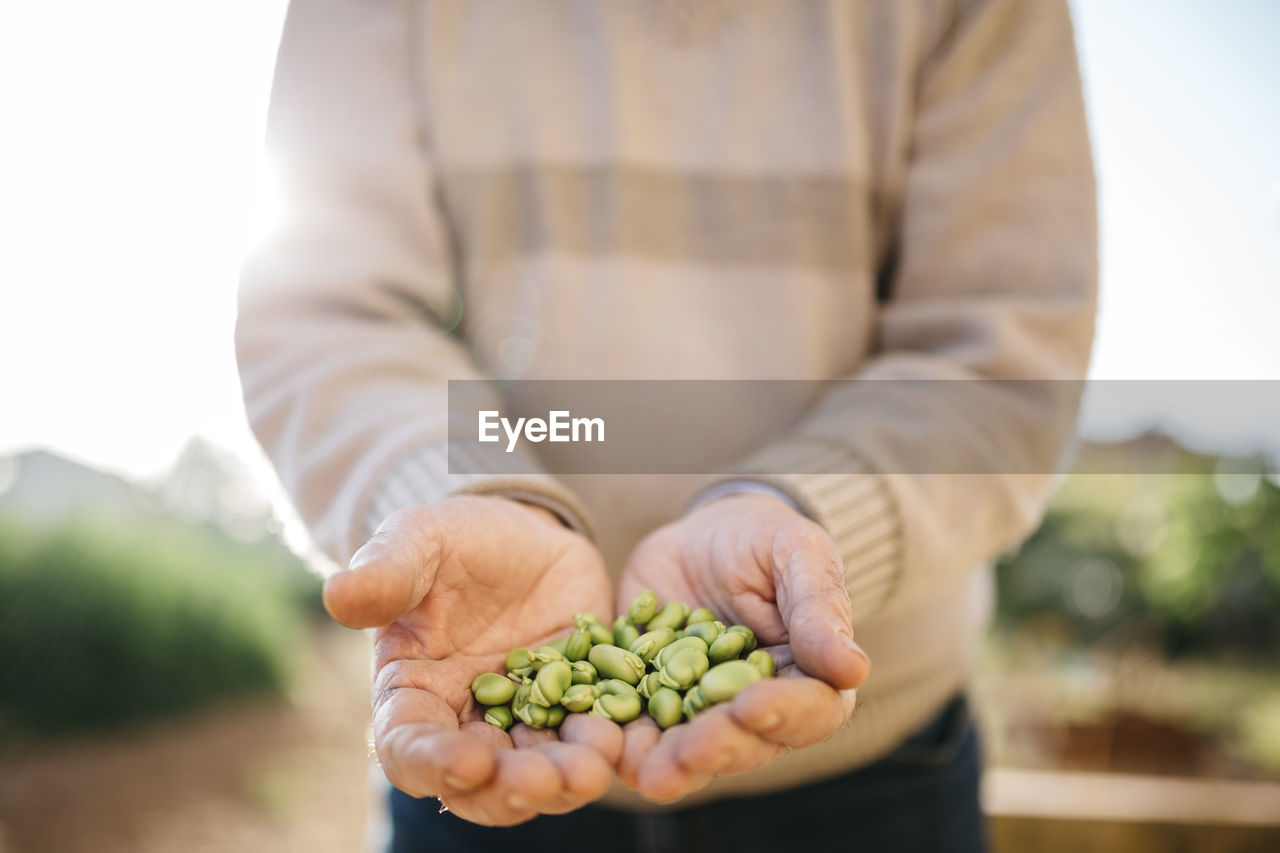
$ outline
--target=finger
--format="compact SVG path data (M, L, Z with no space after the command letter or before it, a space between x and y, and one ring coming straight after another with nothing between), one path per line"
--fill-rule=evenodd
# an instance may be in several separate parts
M403 724L392 729L376 742L376 749L381 766L388 780L396 787L413 797L438 796L481 789L493 778L497 768L497 750L474 733L442 728L428 724Z
M372 538L352 556L348 569L334 574L324 582L323 602L326 609L335 620L351 628L377 627L391 623L421 602L431 587L439 561L441 549L438 532L429 524L429 512L421 507L392 514L379 528Z
M531 748L543 744L551 743L558 740L557 733L555 729L534 729L522 723L516 723L509 731L510 737L513 744L517 749Z
M798 674L792 677L781 677L751 684L729 703L726 710L741 727L770 743L795 748L807 746L825 739L843 726L852 712L854 691L837 691L825 682Z
M637 791L645 798L658 803L670 803L708 784L715 774L711 772L686 768L677 759L677 754L683 747L690 735L691 725L681 725L665 731L643 760L637 775Z
M461 724L460 730L474 736L488 744L495 749L510 749L514 747L511 736L501 728L482 721L470 721Z
M639 784L639 772L645 758L657 744L662 733L656 723L647 714L622 727L623 743L622 753L617 765L617 777L631 789L636 790Z
M529 820L562 797L563 789L560 772L548 756L535 749L501 751L498 755L497 770L490 784L481 790L442 798L445 805L458 816L475 823L491 826L509 826Z
M615 723L609 720L583 713L569 714L560 727L559 732L560 740L566 743L580 744L596 751L611 768L618 766L623 752L624 738L623 729Z
M841 561L828 535L814 526L813 531L774 549L775 583L779 611L788 628L789 642L796 662L804 672L839 688L855 688L865 683L871 663L866 654L853 640L851 603L844 582Z
M775 664L775 669L779 672L788 667L793 667L795 663L794 656L789 645L785 644L763 647L765 651L769 653L774 660Z
M740 773L756 769L775 759L785 751L782 746L762 739L755 733L743 727L732 717L727 706L719 706L698 715L689 725L688 732L676 747L675 759L687 772L710 774Z
M380 737L393 728L405 724L427 724L439 728L457 729L459 725L458 712L434 688L433 666L430 662L416 661L394 661L382 667L374 679L372 706L372 721L375 738Z
M501 755L499 759L499 769L492 787L492 798L504 809L523 820L537 814L560 797L564 789L560 771L555 764L542 750L518 749Z
M573 811L600 798L609 787L612 777L612 769L598 752L584 745L557 742L535 747L555 764L561 776L562 792L560 796L540 809L541 813L552 814L561 814Z
M412 796L439 796L442 792L474 790L486 784L496 771L494 748L488 740L470 731L460 731L456 714L438 695L422 690L403 687L389 689L376 696L372 725L374 741L380 763L391 783Z

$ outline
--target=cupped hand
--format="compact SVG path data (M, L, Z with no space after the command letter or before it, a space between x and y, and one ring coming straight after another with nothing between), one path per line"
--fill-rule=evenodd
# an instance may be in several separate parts
M483 722L484 707L476 705L469 686L480 672L502 672L506 653L514 647L537 647L573 630L572 613L587 611L606 616L611 610L611 589L600 554L588 540L564 527L549 511L495 496L459 496L392 514L352 559L349 569L329 577L324 588L324 605L336 620L353 628L375 628L373 704L373 737L380 764L392 784L414 797L435 796L460 817L485 825L512 825L541 814L569 812L601 796L608 786L623 743L615 724L586 715L572 714L558 731L535 731L517 723L509 733Z
M708 784L716 775L745 772L765 765L790 748L806 747L830 736L848 720L854 708L855 691L868 677L870 661L853 639L850 601L844 584L842 562L829 535L777 497L746 492L711 501L650 535L634 550L623 573L616 601L620 613L641 590L654 589L661 601L682 600L694 607L710 607L723 622L747 624L778 663L778 678L752 683L732 700L702 712L691 721L663 732L646 715L626 726L618 774L623 782L655 802L672 802Z

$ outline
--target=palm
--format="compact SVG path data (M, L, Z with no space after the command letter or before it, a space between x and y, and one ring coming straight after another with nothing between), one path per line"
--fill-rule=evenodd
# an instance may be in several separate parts
M662 732L643 718L628 726L619 777L650 799L670 802L709 783L715 775L750 771L763 766L789 748L805 747L830 735L850 717L855 699L854 689L866 679L866 656L852 647L850 609L839 558L828 535L773 496L743 495L713 501L652 534L634 550L619 586L619 608L640 591L651 588L661 600L683 600L695 607L710 607L722 621L748 625L777 662L779 678L753 683L731 701L705 711L687 724Z
M350 569L326 580L324 605L337 620L351 627L376 627L373 742L384 773L394 785L414 797L439 796L457 814L478 823L509 826L541 813L565 813L600 797L607 788L621 739L612 723L596 718L565 721L558 731L534 731L520 724L508 732L484 722L468 688L478 673L500 670L505 653L514 647L540 645L568 631L575 611L609 611L609 586L598 551L582 537L565 529L551 512L496 496L453 496L428 506L408 508L390 516L352 559Z
M520 646L536 647L572 630L572 613L586 611L606 616L611 604L610 586L599 552L584 538L539 518L527 507L499 504L489 522L504 534L469 542L465 548L444 552L429 592L417 606L378 633L376 654L379 670L393 663L406 672L407 680L395 679L387 686L432 692L447 703L461 721L480 718L482 711L475 706L469 687L473 679L482 672L500 671L507 651ZM519 542L519 559L513 559L511 541Z
M709 607L723 622L745 624L753 629L764 644L785 643L787 632L777 606L777 598L770 566L762 564L754 548L734 548L727 554L715 552L720 543L710 534L689 536L674 528L664 528L651 535L633 553L620 581L617 599L620 612L641 591L652 588L661 601L685 601L692 607Z

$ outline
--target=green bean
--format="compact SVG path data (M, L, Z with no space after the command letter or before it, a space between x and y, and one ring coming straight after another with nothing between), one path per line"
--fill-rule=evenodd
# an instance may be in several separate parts
M487 708L484 717L484 721L505 731L510 728L514 721L514 717L511 708L507 705L498 705Z
M648 702L648 712L660 728L667 729L679 723L683 714L682 697L676 690L666 687L660 687L650 698Z
M506 655L505 664L506 670L512 674L521 677L530 675L534 671L532 654L529 649L521 647L512 650Z
M663 627L649 631L641 635L629 645L628 650L639 657L647 663L653 660L660 650L669 645L677 639L675 631L670 628Z
M707 670L698 683L707 700L713 704L730 700L749 684L762 678L760 671L752 664L742 660L732 660L720 664Z
M648 623L656 615L658 608L658 599L653 590L646 590L635 597L628 608L627 616L633 624L642 625Z
M626 650L638 637L640 632L637 627L626 615L618 616L613 625L612 636L612 644Z
M758 644L757 639L754 633L749 627L740 624L730 625L727 630L743 634L747 639L745 649L749 652L755 650Z
M679 639L662 649L658 654L655 660L656 665L660 668L674 655L687 648L695 649L706 655L710 646L698 636L688 636Z
M740 632L728 631L716 638L709 648L708 653L709 660L713 665L736 659L741 655L747 643L747 637Z
M709 660L705 654L692 647L680 651L668 659L659 672L659 682L664 686L680 690L686 690L697 682L709 669Z
M721 629L717 627L715 621L703 621L688 625L682 632L682 637L697 637L701 639L710 646L721 634Z
M642 710L642 702L638 696L632 696L612 694L606 694L599 697L594 704L592 709L591 714L609 719L619 723L626 723L638 717Z
M645 662L627 650L616 646L599 645L593 646L589 654L589 660L601 677L622 679L630 684L636 684L646 671Z
M516 693L518 688L517 684L510 679L496 673L483 673L476 678L470 687L476 700L479 704L489 706L504 705L511 701Z
M661 627L666 627L676 630L683 627L690 612L688 605L683 602L668 602L647 624L647 629L651 631Z
M574 712L585 712L591 709L595 701L601 695L601 691L595 684L574 684L562 696L560 702L567 710Z
M715 613L707 608L698 608L690 613L687 617L685 625L687 627L704 622L715 622Z
M538 672L529 695L529 702L545 707L550 707L558 703L565 692L572 684L572 671L568 662L562 661L554 661L544 664Z
M587 660L576 661L571 664L572 680L573 684L594 684L598 679L598 674L594 666Z
M587 625L576 629L570 636L564 651L565 658L571 662L584 660L587 656L592 645L590 629Z
M752 664L760 673L763 678L771 678L775 676L776 672L776 663L768 651L761 649L756 649L749 654L746 658L746 662Z

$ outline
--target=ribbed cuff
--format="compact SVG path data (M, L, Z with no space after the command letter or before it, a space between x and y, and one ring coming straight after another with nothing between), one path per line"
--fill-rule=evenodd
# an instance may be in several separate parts
M527 472L494 474L478 470L458 471L459 465L468 465L468 460L455 458L451 474L446 441L420 445L400 458L391 466L371 492L362 517L366 540L390 514L405 508L430 503L451 495L464 494L501 496L543 507L555 513L568 527L590 539L593 533L585 509L576 496L552 477L539 473L531 462Z
M762 494L776 498L801 513L801 508L791 496L770 484L747 479L732 479L719 482L699 492L689 503L685 510L686 514L699 507L723 497L741 494Z
M844 562L845 580L853 605L855 623L878 611L891 596L902 568L903 548L902 526L895 501L883 477L873 472L846 450L819 443L799 441L768 447L734 468L741 473L726 474L722 482L752 481L766 485L784 494L802 513L823 527L833 539ZM718 487L718 483L699 494L705 495ZM762 474L757 471L782 472Z

